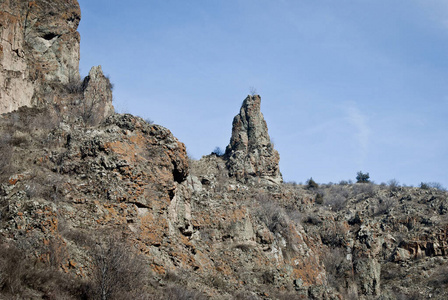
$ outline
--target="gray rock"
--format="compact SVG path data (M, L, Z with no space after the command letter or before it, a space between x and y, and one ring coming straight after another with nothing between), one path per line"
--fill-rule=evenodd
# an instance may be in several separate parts
M282 177L279 168L279 155L271 142L268 132L268 128L260 109L261 99L260 95L256 95L245 98L239 113L233 120L232 136L229 145L227 146L225 156L227 160L226 164L229 170L229 175L236 177L237 180L244 182L253 180L269 182L278 184L282 182Z
M81 105L81 112L84 120L93 124L98 124L114 113L114 108L112 104L112 87L109 79L104 76L101 66L96 66L91 69L88 76L84 80L84 96Z

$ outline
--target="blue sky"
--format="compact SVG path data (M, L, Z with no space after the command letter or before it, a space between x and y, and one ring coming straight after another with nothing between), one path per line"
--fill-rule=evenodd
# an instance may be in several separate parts
M448 188L448 0L325 0L319 1L297 0L135 0L131 1L99 0L80 0L82 19L79 29L81 36L81 74L86 76L91 66L100 65L114 84L114 104L118 112L128 112L151 120L170 129L179 140L185 143L191 156L198 159L218 146L224 149L230 140L232 119L238 112L241 104L253 86L262 98L262 111L268 124L269 132L281 157L280 166L285 181L303 182L312 177L318 182L336 182L355 178L357 171L369 172L372 180L379 184L394 178L403 184L418 185L422 182L438 182Z

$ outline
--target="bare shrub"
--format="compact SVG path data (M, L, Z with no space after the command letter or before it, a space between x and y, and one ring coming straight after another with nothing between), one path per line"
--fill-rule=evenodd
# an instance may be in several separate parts
M422 189L426 189L426 190L430 189L434 189L442 191L446 191L446 188L443 187L442 184L441 184L437 182L421 182L420 187Z
M320 230L320 234L322 242L327 245L331 247L341 247L345 245L346 243L346 238L347 228L342 224L338 222L331 224L325 224Z
M317 216L312 215L308 215L304 217L302 221L303 223L313 225L318 225L322 224L322 220Z
M182 286L175 285L171 285L166 288L165 293L163 299L170 300L203 300L208 299L206 296L201 293L197 291L192 291Z
M444 265L437 267L433 273L430 277L430 284L437 287L446 286L448 285L448 267L447 265Z
M345 208L347 199L342 196L343 195L335 194L327 194L324 198L324 204L328 206L331 210L335 211L339 211Z
M114 236L110 236L94 247L92 255L94 268L92 278L94 286L93 295L96 299L106 300L111 299L126 299L126 297L131 297L133 291L137 291L144 286L144 280L147 272L143 260L137 255L121 240Z
M252 292L248 291L239 291L238 293L234 295L234 299L237 300L256 300L260 299Z
M345 206L348 198L350 196L350 192L348 190L345 186L338 185L334 185L329 188L329 189L325 191L324 196L324 201L323 199L324 204L328 206L334 211L338 211L342 210Z
M333 248L326 252L323 261L327 275L327 281L329 285L337 289L341 292L346 292L345 288L347 287L347 278L352 278L353 276L352 267L350 261L347 260L345 251L341 248Z
M296 236L294 233L294 226L290 226L293 224L288 215L283 208L266 194L257 194L256 199L258 205L254 215L262 222L263 222L272 233L277 233L285 239L286 243L286 247L283 253L286 257L292 253L297 251L296 244Z
M28 297L24 297L26 291L33 290L38 291L43 294L42 299L86 299L85 294L86 288L84 283L68 274L62 273L49 265L40 263L26 256L24 251L18 248L12 243L7 244L0 242L0 287L1 295L7 297L1 299L28 299Z
M335 194L337 194L347 199L348 197L349 199L351 192L350 194L350 189L348 186L338 185L332 185L330 189L330 193Z
M66 249L65 244L61 239L53 237L49 239L48 243L42 245L40 250L42 254L41 256L46 264L53 269L59 269L68 258L68 254Z
M323 204L324 204L334 211L339 211L343 209L346 205L347 199L349 198L350 194L348 187L339 185L333 185L324 190L321 191L323 195Z
M94 242L92 238L92 234L85 231L81 229L73 228L68 228L65 230L61 230L61 235L68 239L72 241L77 245L83 247L88 247L92 246Z
M389 190L392 191L398 191L400 189L400 185L398 181L399 180L393 179L392 179L388 181Z
M219 192L218 193L226 191L228 187L228 173L226 168L220 168L218 165L218 171L215 178L216 179L216 183L214 187L215 192Z
M7 293L13 294L18 294L23 288L22 281L26 273L28 266L23 252L19 251L14 245L10 245L2 243L0 246L0 289Z
M71 94L81 94L83 91L83 81L74 71L70 70L69 71L69 79L65 86L66 91Z
M372 197L375 195L376 191L375 185L372 183L357 183L353 185L353 194L357 196L358 196L358 198L363 196L369 198L367 197Z
M394 199L381 197L378 200L378 204L374 212L375 215L381 215L387 213L394 207L395 203L396 202L392 200Z
M10 142L11 137L8 135L4 135L6 136L0 136L0 151L1 155L0 160L0 179L3 179L10 176L11 174L11 168L12 170L11 162L13 150L13 148Z
M324 193L322 191L318 191L316 194L315 199L315 203L321 205L324 203Z
M31 172L29 182L25 186L25 190L26 194L30 199L35 198L42 198L46 200L52 201L56 203L63 199L63 196L61 192L61 187L64 182L63 178L58 174L54 173L48 174L36 169Z
M353 184L352 180L342 180L337 184L342 185L349 185Z
M256 211L256 215L268 228L272 232L279 232L283 231L283 228L287 227L287 216L283 208L273 201L268 195L264 194L260 194L256 196L256 200L259 206Z

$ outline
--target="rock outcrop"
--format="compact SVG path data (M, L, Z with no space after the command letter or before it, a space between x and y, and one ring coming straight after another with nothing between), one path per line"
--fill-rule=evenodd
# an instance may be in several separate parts
M96 66L91 69L88 76L84 79L83 86L83 98L81 104L84 120L92 124L98 124L114 113L114 108L112 104L112 86L109 79L103 75L101 66Z
M57 1L47 1L43 0L29 1L5 0L0 3L0 113L10 112L22 106L27 106L46 103L45 93L50 83L57 83L66 84L72 81L79 81L79 49L80 37L77 30L80 20L80 8L77 0Z
M239 114L234 118L233 123L232 134L230 142L226 149L225 155L230 176L234 176L241 181L249 181L253 179L276 183L282 183L282 177L279 168L279 154L274 148L268 133L268 128L260 109L261 99L260 95L255 95L246 97L243 103Z

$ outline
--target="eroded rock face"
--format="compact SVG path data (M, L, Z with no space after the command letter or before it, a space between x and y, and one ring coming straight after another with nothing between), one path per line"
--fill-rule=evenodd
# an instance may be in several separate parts
M229 145L227 146L225 155L230 176L234 176L241 181L245 181L258 178L269 182L278 183L282 183L282 178L279 168L279 154L274 148L268 133L268 128L260 109L261 99L260 95L255 95L246 97L243 103L239 113L233 120L232 136Z
M79 47L80 37L77 29L80 19L80 8L77 0L59 1L47 1L43 0L29 1L5 0L0 5L0 113L10 112L22 106L28 106L45 102L44 91L46 86L52 82L65 84L72 80L79 80Z

